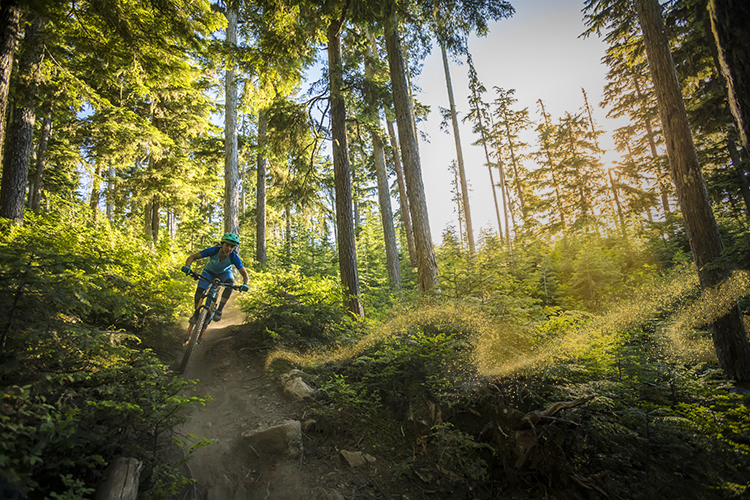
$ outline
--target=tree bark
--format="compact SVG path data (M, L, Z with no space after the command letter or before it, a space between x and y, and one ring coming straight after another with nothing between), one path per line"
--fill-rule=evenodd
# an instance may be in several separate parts
M467 237L470 253L472 256L476 254L471 213L464 161L456 110L449 65L445 44L441 41L440 43L447 89L455 143L457 154L457 161L463 207L463 213L465 220Z
M718 51L719 66L727 87L730 109L737 123L741 142L746 151L750 151L750 4L745 0L709 0L708 8L711 24L711 29Z
M20 2L16 0L2 0L0 3L0 154L4 143L5 132L5 118L13 64L16 50L20 36L20 21L21 9Z
M43 46L41 38L42 20L36 15L33 21L26 30L19 58L18 79L19 97L14 106L12 123L7 131L4 155L2 182L0 189L0 217L13 220L22 225L30 159L32 148L39 85L41 80L40 66Z
M739 184L742 197L744 202L746 215L750 215L750 186L747 177L742 169L740 157L736 147L735 140L730 133L727 138L727 146L732 165L732 169L734 172Z
M158 242L160 229L160 214L161 202L160 198L157 194L153 199L152 204L152 208L151 215L152 219L151 224L151 237L155 243Z
M237 118L237 78L234 61L234 54L231 54L227 65L225 87L225 172L224 231L239 234L239 178L238 155ZM226 15L228 23L226 31L226 42L229 49L236 49L237 39L237 26L238 8L236 2L229 2L226 11Z
M397 180L399 188L399 195L400 207L404 223L404 229L407 241L407 246L410 262L412 268L417 268L417 263L416 250L408 198L404 175L400 157L398 144L393 122L386 117L386 122L388 130L394 166L397 176Z
M101 164L97 162L94 173L92 177L92 185L89 203L92 213L93 220L96 221L98 214L98 210L100 201L101 189L101 175L102 169Z
M106 199L107 203L106 206L106 211L107 217L110 223L114 223L114 204L115 184L116 174L115 167L111 164L108 168L108 175L107 182Z
M258 145L256 191L256 258L261 268L265 267L267 259L266 236L266 166L265 149L267 129L267 115L265 111L261 110L258 115Z
M359 299L360 293L358 277L356 247L354 226L348 142L346 131L346 111L341 89L343 85L343 65L339 30L342 25L334 19L328 27L328 56L330 80L332 145L334 166L335 201L336 211L337 243L342 284L347 295L345 301L348 309L354 316L365 316Z
M153 223L152 211L153 207L151 201L147 201L144 207L144 234L147 238L152 239L153 237L152 223Z
M690 129L661 14L661 9L658 0L635 0L638 17L643 33L647 56L656 92L672 177L675 184L683 215L690 244L698 270L701 287L706 290L716 287L729 275L723 259L723 246L719 232L710 204L707 191L698 160ZM744 328L742 314L739 305L735 304L727 314L716 319L711 326L713 341L719 363L727 378L743 382L750 381L750 345Z
M405 69L395 13L385 28L386 45L393 91L394 106L397 119L400 147L403 160L414 233L417 258L418 285L420 291L427 291L435 288L439 294L438 269L432 241L420 162L406 79Z
M658 165L662 165L658 160L659 156L656 145L654 132L651 123L651 119L648 115L646 110L643 110L644 118L644 124L647 133L646 137L649 145L651 156ZM661 168L659 166L657 175L661 201L663 210L666 216L670 211L667 189L664 179L664 174ZM633 81L637 96L639 101L643 101L645 98L642 93L638 77L633 74Z
M379 131L375 129L372 133L373 146L380 212L384 236L384 242L386 253L386 264L391 288L397 290L401 288L400 266L394 226L388 177L385 160L383 143ZM370 79L374 77L374 70L370 59L366 57L365 62L365 76ZM372 93L368 92L367 98L371 109L379 113L376 100ZM369 58L376 58L375 49L375 41L371 36L368 54Z
M43 123L39 143L37 150L35 179L34 177L33 189L30 200L30 208L35 212L39 212L42 190L44 179L44 173L46 166L46 152L49 141L52 126L51 115L47 115Z

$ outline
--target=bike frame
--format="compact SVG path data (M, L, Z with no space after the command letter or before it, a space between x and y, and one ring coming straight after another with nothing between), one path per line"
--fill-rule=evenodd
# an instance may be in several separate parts
M209 282L209 285L200 301L199 306L194 312L195 322L188 325L187 334L188 339L185 353L179 368L179 373L183 372L195 347L203 338L209 324L213 320L217 305L218 292L221 287L231 288L234 290L239 290L239 286L221 282L218 278L211 281L191 270L189 274L193 279L197 280L201 279Z

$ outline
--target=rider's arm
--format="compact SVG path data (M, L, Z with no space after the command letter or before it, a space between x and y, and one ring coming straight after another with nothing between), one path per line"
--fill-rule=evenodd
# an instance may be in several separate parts
M238 270L242 277L244 281L244 284L248 284L249 280L249 276L244 266Z
M189 256L186 261L186 265L189 266L196 260L207 257L210 257L218 253L220 248L219 246L215 246L203 250L194 254Z
M199 259L202 258L201 253L199 252L189 256L186 261L186 266L190 266L194 261Z

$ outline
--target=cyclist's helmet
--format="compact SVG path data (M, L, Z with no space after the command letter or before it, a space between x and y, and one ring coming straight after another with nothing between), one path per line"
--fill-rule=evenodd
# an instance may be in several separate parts
M225 242L235 246L239 246L240 243L237 235L233 233L227 231L221 239L222 244L223 243Z

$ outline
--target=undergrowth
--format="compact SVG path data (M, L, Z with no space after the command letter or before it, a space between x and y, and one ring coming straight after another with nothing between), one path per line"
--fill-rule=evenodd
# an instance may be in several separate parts
M205 401L185 394L192 383L175 377L143 343L155 343L154 332L168 331L181 303L189 303L189 287L175 283L169 270L179 267L168 246L153 248L147 241L126 228L113 229L107 221L92 221L87 209L71 205L40 217L27 211L23 227L5 222L0 233L0 462L0 498L56 498L75 499L90 498L107 465L117 456L132 457L142 462L141 496L152 498L165 498L184 481L167 465L166 455L173 445L173 427L185 419L189 409Z
M433 300L394 310L387 322L366 324L346 345L312 352L279 343L269 357L269 370L282 361L316 374L319 396L313 407L318 419L329 422L343 440L377 455L389 455L405 477L416 478L423 490L439 492L452 498L490 498L502 491L533 498L554 494L558 498L576 498L591 494L616 498L740 498L750 493L750 397L727 382L713 360L680 357L673 343L690 341L705 347L706 331L683 332L678 339L670 337L674 321L669 311L695 306L694 282L690 276L686 283L665 282L650 295L639 295L640 307L623 305L607 317L550 308L542 321L528 322L520 315L501 321L476 306Z

